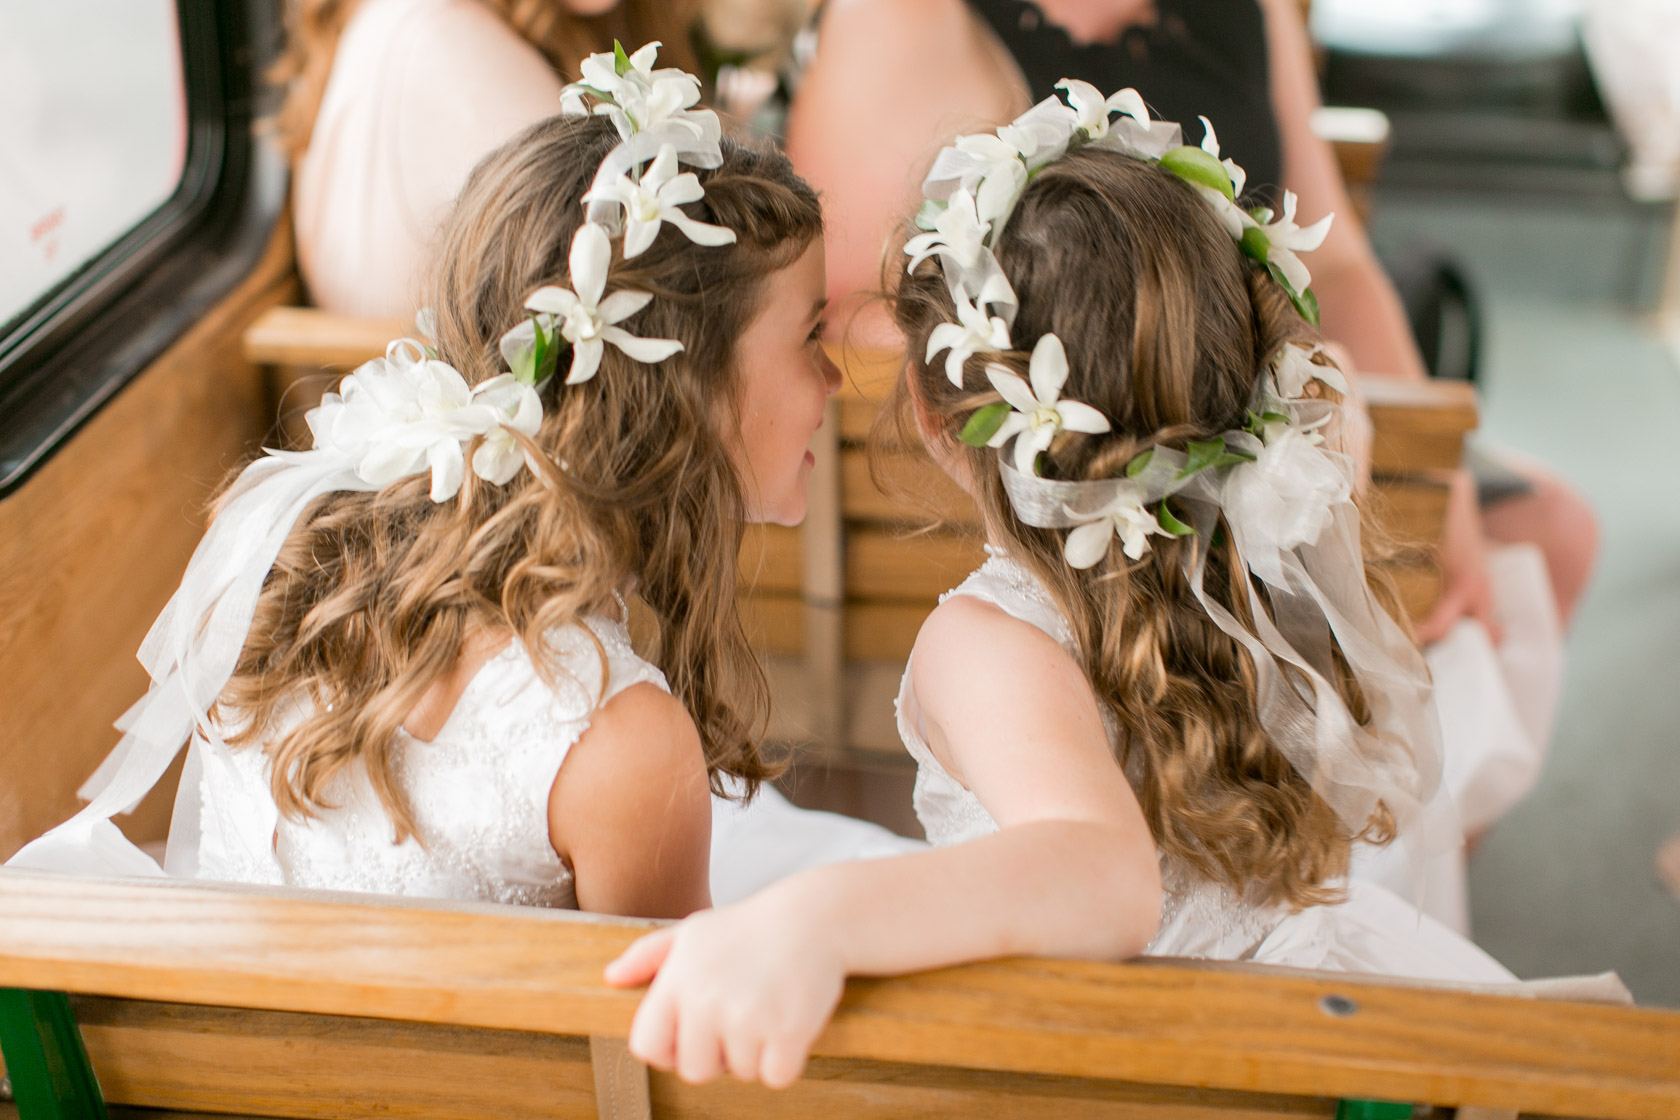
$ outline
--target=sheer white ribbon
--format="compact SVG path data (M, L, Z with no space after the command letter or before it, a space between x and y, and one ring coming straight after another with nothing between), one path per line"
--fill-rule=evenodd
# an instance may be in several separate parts
M1184 452L1159 446L1136 476L1085 482L1048 480L1022 473L999 455L1001 479L1017 516L1026 524L1055 530L1080 526L1118 503L1149 504L1171 496L1175 510L1204 542L1211 540L1222 512L1237 554L1249 572L1247 606L1255 625L1247 627L1203 587L1208 548L1200 542L1183 550L1184 571L1198 602L1218 627L1246 650L1256 668L1258 716L1270 739L1353 833L1364 830L1380 800L1394 814L1411 862L1453 843L1461 835L1445 798L1438 798L1442 760L1432 686L1421 652L1377 602L1365 578L1357 509L1352 502L1354 466L1348 457L1313 444L1298 426L1267 446L1247 432L1224 433L1227 448L1256 455L1256 461L1180 477L1189 457ZM1335 686L1337 647L1369 704L1370 720L1356 721ZM1296 402L1302 411L1319 413L1321 425L1336 408L1324 402Z

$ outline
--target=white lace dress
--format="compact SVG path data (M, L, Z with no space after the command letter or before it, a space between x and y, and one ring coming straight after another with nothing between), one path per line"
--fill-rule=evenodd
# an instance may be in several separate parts
M302 823L280 817L270 793L266 756L259 749L225 751L194 742L171 833L166 869L171 873L211 880L569 908L576 905L572 871L556 856L548 837L548 794L569 750L588 727L595 706L637 683L668 687L660 671L634 653L622 623L596 616L587 622L608 656L605 689L595 645L579 626L561 629L548 636L559 672L552 690L538 675L521 642L514 642L478 670L434 739L423 742L399 731L394 748L394 773L415 818L416 837L396 845L390 821L360 766L346 771L329 794L333 807ZM732 902L792 871L840 860L889 855L923 846L870 824L837 815L797 810L767 786L749 805L714 798L711 873L714 902Z
M1381 887L1358 881L1350 882L1347 902L1292 912L1281 906L1259 904L1199 877L1163 856L1161 866L1164 893L1160 926L1146 950L1147 955L1250 961L1304 968L1369 973L1426 980L1495 983L1512 982L1513 975L1476 946ZM998 826L976 796L944 770L927 746L911 675L907 667L898 698L898 730L919 768L913 796L916 812L934 846L959 843L995 832ZM1071 628L1032 572L993 549L988 561L949 595L975 596L1044 631L1072 653Z

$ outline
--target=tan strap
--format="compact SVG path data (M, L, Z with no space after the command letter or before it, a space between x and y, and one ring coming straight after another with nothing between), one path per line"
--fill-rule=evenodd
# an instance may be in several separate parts
M594 1079L599 1120L652 1120L647 1067L631 1055L624 1039L591 1035L590 1040L590 1056Z

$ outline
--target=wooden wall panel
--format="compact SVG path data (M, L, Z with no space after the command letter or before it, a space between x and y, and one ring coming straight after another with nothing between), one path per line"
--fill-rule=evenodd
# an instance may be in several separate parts
M254 447L266 428L267 394L260 370L242 358L240 332L262 309L296 298L287 233L283 228L253 273L102 410L23 486L0 503L0 860L80 807L75 791L119 739L111 723L144 692L148 679L135 657L140 642L172 592L203 530L205 505L217 483ZM161 787L139 813L118 821L141 841L163 837L173 791Z

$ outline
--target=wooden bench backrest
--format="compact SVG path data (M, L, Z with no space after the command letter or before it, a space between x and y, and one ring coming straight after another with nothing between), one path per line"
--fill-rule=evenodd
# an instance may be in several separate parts
M297 895L179 883L95 882L0 870L0 986L74 992L95 1068L110 1100L159 1107L267 1116L593 1116L589 1041L624 1038L640 993L607 989L600 971L646 924L529 909ZM697 1089L656 1074L650 1084L656 1117L953 1116L1232 1117L1330 1116L1336 1097L1509 1108L1553 1115L1636 1118L1680 1116L1680 1013L1368 983L1355 978L1171 962L1118 964L1009 959L890 980L852 980L807 1079L781 1095L728 1082Z

